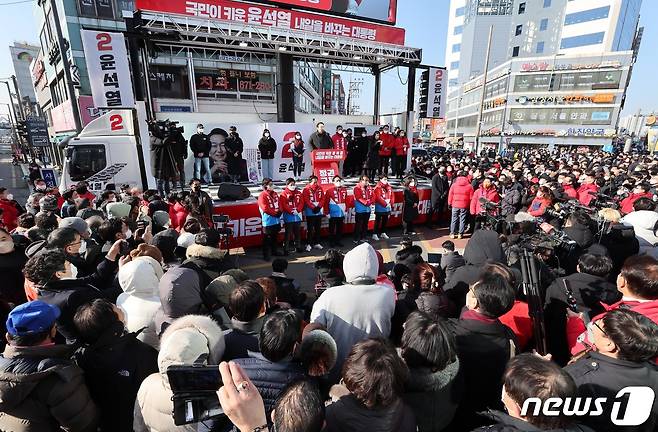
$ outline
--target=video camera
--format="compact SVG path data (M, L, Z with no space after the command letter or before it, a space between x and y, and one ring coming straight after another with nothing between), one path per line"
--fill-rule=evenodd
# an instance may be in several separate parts
M168 119L165 120L152 120L148 122L149 131L156 137L159 138L164 139L170 135L176 133L184 134L184 126L176 126L180 123L177 121L171 121Z

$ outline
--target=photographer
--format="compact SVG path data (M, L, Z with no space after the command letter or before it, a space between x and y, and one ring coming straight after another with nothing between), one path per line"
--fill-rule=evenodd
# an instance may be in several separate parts
M161 196L166 196L170 191L170 181L177 177L178 172L174 150L172 147L173 142L169 138L169 131L165 129L166 125L161 122L153 122L149 124L150 140L151 165L153 176L156 178L158 191Z

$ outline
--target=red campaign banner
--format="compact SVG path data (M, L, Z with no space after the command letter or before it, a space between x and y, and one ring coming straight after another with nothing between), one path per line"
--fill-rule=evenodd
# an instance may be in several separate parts
M262 222L260 212L256 201L228 204L224 203L214 206L213 211L215 215L228 215L231 221L226 225L234 231L230 243L231 248L243 247L248 248L262 246ZM387 228L402 226L403 196L403 190L394 191L395 198ZM419 189L419 216L415 221L422 224L426 219L426 215L431 204L431 189ZM347 210L344 227L344 235L352 233L354 229L355 219L354 207ZM324 217L322 221L322 235L326 237L328 233L328 218ZM369 229L374 229L374 209L371 213ZM351 190L349 190L348 201L353 199ZM283 238L284 227L282 227L279 241ZM305 222L302 226L303 237L305 235Z
M400 28L322 15L294 10L287 10L276 7L263 5L242 3L229 0L209 0L201 1L179 0L136 0L136 9L143 11L161 12L229 22L237 22L268 27L306 31L320 34L338 36L366 41L405 45L405 30Z

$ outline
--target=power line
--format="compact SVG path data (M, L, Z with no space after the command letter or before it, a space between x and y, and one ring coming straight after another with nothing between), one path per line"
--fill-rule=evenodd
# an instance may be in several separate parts
M16 1L4 3L0 3L0 6L5 6L19 4L26 3L30 3L34 1L35 0L18 0L20 1Z

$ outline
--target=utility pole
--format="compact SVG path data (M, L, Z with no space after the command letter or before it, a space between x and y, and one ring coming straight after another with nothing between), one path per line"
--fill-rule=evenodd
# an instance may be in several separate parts
M477 120L475 137L476 141L475 152L477 156L480 149L480 140L481 126L483 110L483 106L485 98L485 93L488 74L489 63L491 47L493 30L493 26L490 26L488 38L487 48L485 60L483 80L482 87L482 92L478 109L478 113Z
M22 119L25 120L27 117L23 106L22 99L17 82L16 76L12 74L11 78L17 98L18 102L18 104Z
M361 87L364 83L363 78L350 78L348 92L347 111L347 115L356 115L360 114L360 105L356 104L361 93Z
M64 82L68 97L70 101L76 132L80 132L82 128L79 109L71 74L71 65L68 58L67 53L70 44L64 38L62 32L56 1L54 0L50 0L50 5L56 33L58 47L62 61L62 65L64 74Z

